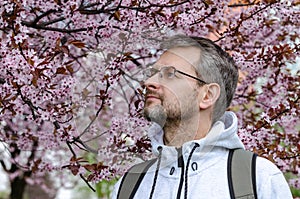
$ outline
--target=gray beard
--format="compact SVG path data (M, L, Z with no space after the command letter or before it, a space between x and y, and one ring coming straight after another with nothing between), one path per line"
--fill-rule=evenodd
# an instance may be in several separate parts
M150 121L158 124L162 127L164 127L167 118L167 114L165 110L162 105L154 105L156 106L148 107L144 108L144 112L143 113L145 118Z

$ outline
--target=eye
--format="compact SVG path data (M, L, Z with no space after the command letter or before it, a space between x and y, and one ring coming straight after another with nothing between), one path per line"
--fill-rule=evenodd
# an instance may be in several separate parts
M167 71L165 75L167 79L168 77L169 79L174 77L174 73L169 71L168 72Z
M175 78L174 77L174 72L175 74L174 68L170 67L171 68L167 67L165 68L164 68L162 72L163 72L163 74L164 78L169 79Z

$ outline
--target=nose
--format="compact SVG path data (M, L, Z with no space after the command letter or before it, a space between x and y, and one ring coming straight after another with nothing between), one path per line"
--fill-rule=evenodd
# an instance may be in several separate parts
M144 81L144 85L147 91L148 90L158 90L161 86L161 85L158 78L159 78L158 75L159 74L157 74L153 75L153 76L149 78Z

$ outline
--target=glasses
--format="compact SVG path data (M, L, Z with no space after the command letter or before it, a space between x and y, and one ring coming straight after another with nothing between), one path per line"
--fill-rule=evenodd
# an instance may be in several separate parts
M166 80L170 80L175 78L174 77L176 76L176 73L179 73L186 76L194 79L197 80L203 84L206 84L206 82L198 78L183 72L176 69L172 66L165 66L159 69L156 69L152 67L150 67L144 70L143 73L143 79L144 81L158 73L159 73L159 78Z

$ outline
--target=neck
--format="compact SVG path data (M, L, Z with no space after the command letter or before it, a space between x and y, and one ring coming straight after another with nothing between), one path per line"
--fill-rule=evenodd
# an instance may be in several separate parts
M200 115L203 117L190 118L185 120L181 120L167 119L167 120L163 128L164 132L164 138L163 136L164 143L165 145L172 146L180 147L186 142L193 140L197 140L202 138L206 136L206 135L209 131L211 127L211 121L209 117L205 117L205 115Z

